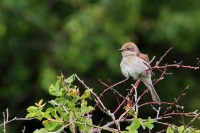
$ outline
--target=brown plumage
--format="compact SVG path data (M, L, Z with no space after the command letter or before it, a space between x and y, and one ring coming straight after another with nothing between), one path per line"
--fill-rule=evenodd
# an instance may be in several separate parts
M146 85L150 92L153 100L155 102L161 102L161 101L154 88L152 84L151 78L151 74L150 70L148 71L147 71L150 67L149 60L148 56L140 52L138 48L135 44L131 42L128 42L124 44L121 49L119 49L122 53L123 58L120 64L121 70L124 76L127 78L131 77L136 80L138 79L144 83Z

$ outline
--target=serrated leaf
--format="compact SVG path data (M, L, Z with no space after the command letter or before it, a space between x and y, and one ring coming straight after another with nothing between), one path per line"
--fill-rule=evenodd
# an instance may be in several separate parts
M43 115L42 116L47 119L51 119L52 118L50 114L50 112L43 112Z
M94 109L94 108L90 106L86 107L88 106L85 106L81 108L81 113L83 114L88 113Z
M184 129L184 125L183 125L179 127L178 128L178 133L183 133Z
M43 128L41 129L38 130L37 128L33 133L47 133L49 132L45 129Z
M148 116L148 121L146 122L144 122L144 126L150 129L151 131L153 129L154 125L151 123L154 123L154 120L149 117Z
M145 126L143 120L140 118L138 118L138 120L140 124L143 128L144 130L145 128Z
M72 75L63 81L66 82L64 83L71 84L75 79L75 75L74 74Z
M35 115L33 113L28 113L25 118L31 118Z
M49 88L49 93L54 96L60 96L61 95L61 91L60 93L59 88L57 88L52 84Z
M150 129L151 131L153 129L154 125L150 123L146 122L144 122L144 126Z
M41 113L43 113L39 110L33 113L28 113L26 116L26 118L29 118L41 116Z
M59 87L61 80L61 76L56 77L58 78L57 83L56 81L55 88L58 89L59 89Z
M38 111L38 108L34 106L29 106L31 107L27 108L28 113L29 112L26 116L26 118L29 118L36 117L40 116L42 112L40 108Z
M130 126L126 127L126 129L130 132L132 132L136 130L140 127L140 123L139 123L138 119L134 119L134 120L131 124Z
M175 126L168 126L167 131L166 129L166 133L175 133L176 129L175 131Z
M152 117L148 117L148 123L153 123L156 122L152 119L150 118Z

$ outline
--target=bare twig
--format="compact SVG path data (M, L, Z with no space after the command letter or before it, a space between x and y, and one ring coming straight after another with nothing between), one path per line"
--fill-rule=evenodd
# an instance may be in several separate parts
M0 124L0 126L4 126L3 125L11 122L17 120L24 120L22 121L26 120L30 120L37 119L39 117L29 118L19 118L15 117L12 119L7 121L2 124Z
M163 59L169 52L172 48L172 46L170 49L166 51L164 55L161 57L159 61L157 61L155 66L158 66Z
M198 67L188 66L177 64L172 64L163 66L158 66L150 67L152 68L148 70L158 69L162 69L170 67L182 68L186 68L196 70L200 68Z
M114 113L111 113L110 110L107 109L102 102L98 96L88 87L87 88L87 84L86 86L82 80L80 80L80 79L75 73L76 78L89 90L90 90L91 93L94 97L97 104L99 104L102 109L102 111L112 118L113 121L115 122L118 132L121 133L120 127L117 122L115 118Z
M175 100L173 104L171 104L171 106L166 109L168 110L165 111L163 116L165 116L166 113L170 110L171 110L172 107L176 105L176 104L181 98L185 93L185 92L189 87L188 85L182 92L179 97Z
M22 130L22 133L26 133L25 132L26 127L24 126Z
M137 86L139 82L139 79L133 86L132 88L126 97L117 108L114 112L115 113L119 110L124 103L132 93L137 87Z
M125 82L131 79L132 78L127 78L129 79L125 79L109 87L102 92L99 97L101 99L106 92L112 88Z
M6 118L4 111L3 113L4 121L3 126L4 124L4 130L3 128L4 133L6 133L6 120L5 116Z

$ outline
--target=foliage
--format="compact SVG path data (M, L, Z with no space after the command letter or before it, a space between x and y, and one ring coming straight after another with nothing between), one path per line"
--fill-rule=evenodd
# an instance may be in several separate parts
M65 129L63 128L68 128L72 131L74 131L77 126L80 132L81 131L85 133L89 133L92 124L92 120L86 116L85 115L89 113L89 112L93 110L93 107L89 106L87 106L87 101L86 99L90 98L90 92L89 90L85 90L84 94L80 95L79 88L78 90L77 86L72 85L73 81L75 80L75 76L73 75L68 78L64 80L64 79L63 75L58 77L58 80L55 85L51 85L49 88L49 94L56 97L55 100L52 100L48 102L54 107L49 107L45 110L47 111L42 111L44 108L45 104L42 104L43 100L41 100L33 106L31 106L27 109L28 113L26 117L26 118L30 118L35 117L43 123L44 129L37 130L33 133L41 133L51 131L57 131L61 132ZM62 83L62 87L60 87L61 82Z
M55 85L51 85L49 88L49 94L56 97L55 99L48 102L53 107L49 107L43 112L46 103L43 104L43 100L41 100L33 106L27 108L28 113L25 118L35 118L42 121L44 128L35 130L34 133L49 133L64 132L67 128L72 132L90 133L101 132L101 130L105 130L111 132L134 133L138 133L139 128L142 127L144 131L146 129L152 130L155 123L158 123L169 126L165 129L167 133L196 133L200 132L200 131L196 129L189 126L189 123L186 127L185 125L177 126L172 124L161 122L160 120L168 118L166 112L170 110L170 108L174 105L178 106L176 101L166 110L164 114L159 116L159 110L153 109L157 111L157 117L153 119L149 117L146 119L138 118L138 114L137 112L139 108L137 104L130 106L130 100L127 100L127 104L124 108L125 112L120 115L119 119L115 119L115 112L111 113L104 105L100 98L93 91L93 90L86 86L79 78L76 74L75 74L65 79L63 75L58 77L58 80ZM106 114L111 117L113 121L109 122L103 126L93 124L93 120L92 115L94 113L96 106L87 106L87 99L90 98L90 100L92 95L95 102L96 100L96 105ZM84 85L86 89L82 95L80 93L78 87L72 84L75 79L76 76L80 82ZM131 122L122 132L121 130L121 122ZM200 114L193 113L195 117L194 116L193 122ZM116 129L109 126L116 124ZM176 114L174 110L170 115ZM127 119L127 115L132 118ZM192 113L186 113L188 116ZM138 102L137 98L136 101L134 103ZM180 96L184 95L182 93ZM178 100L181 98L179 96ZM118 108L121 106L119 104Z

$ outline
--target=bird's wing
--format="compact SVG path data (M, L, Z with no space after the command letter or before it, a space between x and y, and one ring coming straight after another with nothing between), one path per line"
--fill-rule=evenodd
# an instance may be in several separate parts
M146 61L146 62L150 62L149 61L148 55L141 53L137 56L139 57Z

